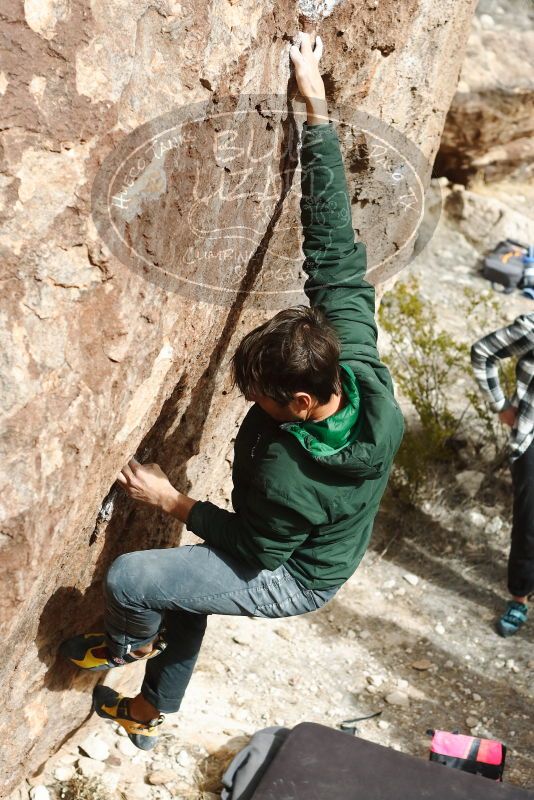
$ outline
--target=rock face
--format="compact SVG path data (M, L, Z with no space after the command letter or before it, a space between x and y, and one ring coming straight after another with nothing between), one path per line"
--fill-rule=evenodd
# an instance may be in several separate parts
M454 223L457 229L469 244L475 248L480 254L484 254L501 241L508 237L519 242L530 242L534 233L532 215L528 216L512 208L498 197L486 196L464 188L461 184L452 189L446 188L443 206L449 220Z
M531 3L520 0L507 0L497 3L492 0L481 0L478 5L457 90L447 117L440 148L435 165L435 174L447 176L451 180L463 183L476 177L487 183L507 178L525 182L532 179L534 168L534 9Z
M227 361L242 335L279 308L302 300L295 133L300 123L279 108L276 100L291 91L288 42L311 7L325 44L323 68L331 107L362 112L371 127L375 116L407 150L377 150L375 133L340 126L354 204L354 227L370 250L370 279L376 282L396 273L410 259L414 225L423 202L446 113L456 84L475 0L422 0L304 4L220 0L210 3L137 0L131 3L67 0L9 0L3 16L5 49L0 80L3 125L0 185L4 223L0 238L3 266L1 392L3 422L1 484L2 757L4 792L37 768L50 752L88 716L94 676L76 674L55 657L61 639L99 624L102 576L113 558L123 551L178 545L181 526L151 509L140 508L114 488L104 514L98 512L120 469L132 454L160 464L175 485L195 497L227 502L220 489L231 456L232 440L246 406L228 384ZM241 112L234 126L255 148L246 152L253 181L240 192L221 191L221 179L239 173L244 148L232 150L231 109ZM179 132L162 139L164 116L200 106L205 110L201 120L179 116ZM113 156L128 139L130 150L121 163L133 171L112 173ZM146 135L143 166L130 162L139 131ZM422 196L397 190L409 177ZM125 183L115 195L105 193L118 176ZM397 203L405 213L384 214ZM108 203L109 218L103 219L103 197Z

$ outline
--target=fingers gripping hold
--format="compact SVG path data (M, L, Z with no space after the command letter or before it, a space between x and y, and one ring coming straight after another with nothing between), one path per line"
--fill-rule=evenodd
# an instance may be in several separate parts
M322 38L318 33L315 37L314 45L312 49L312 40L310 34L300 30L295 36L292 44L290 48L290 55L294 63L303 63L307 57L313 56L318 64L322 56L324 47Z
M312 39L309 33L301 31L296 37L290 49L290 57L294 67L297 86L301 99L305 101L309 114L313 111L320 112L320 116L324 115L326 96L324 82L322 78L319 64L323 51L323 43L320 36L315 36L314 46L312 48ZM313 125L318 123L319 116L311 117Z
M141 466L140 462L135 459L133 456L128 462L122 469L117 477L117 481L121 484L125 486L131 484L135 481L135 474L139 466Z

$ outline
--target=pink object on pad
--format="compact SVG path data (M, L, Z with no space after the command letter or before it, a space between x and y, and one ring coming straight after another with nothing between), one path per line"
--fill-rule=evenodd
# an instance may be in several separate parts
M433 752L454 757L466 759L472 754L473 743L477 741L474 737L465 735L442 731L435 731L430 748L431 752ZM476 755L476 760L485 763L498 765L502 762L503 752L503 748L502 743L496 740L480 739L479 746Z
M430 747L430 760L451 767L497 780L502 781L506 752L506 746L499 741L486 739L444 731L427 731L433 735Z
M502 782L506 753L506 747L502 742L457 733L431 730L427 732L433 736L430 748L430 760L447 767L453 768Z

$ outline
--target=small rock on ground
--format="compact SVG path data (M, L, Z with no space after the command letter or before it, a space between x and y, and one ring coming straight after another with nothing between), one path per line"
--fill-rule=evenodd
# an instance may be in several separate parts
M91 734L82 741L79 746L80 750L87 756L92 759L98 761L104 761L109 757L110 753L108 745L98 734Z
M409 699L407 695L400 691L395 690L389 693L385 697L385 699L388 704L405 707L409 706Z
M166 784L171 783L177 780L177 775L173 770L169 769L160 769L152 772L148 774L147 778L148 782L152 785L162 785Z
M88 778L93 777L100 776L105 772L106 766L103 761L97 761L82 755L78 760L77 764L81 774Z

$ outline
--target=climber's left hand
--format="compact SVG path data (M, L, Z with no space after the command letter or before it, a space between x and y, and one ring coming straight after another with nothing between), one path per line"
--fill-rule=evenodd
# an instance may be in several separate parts
M157 463L142 464L132 457L118 475L117 479L131 498L154 506L163 507L168 501L169 497L177 493L166 475Z

